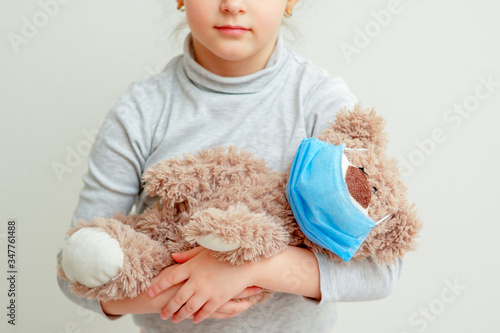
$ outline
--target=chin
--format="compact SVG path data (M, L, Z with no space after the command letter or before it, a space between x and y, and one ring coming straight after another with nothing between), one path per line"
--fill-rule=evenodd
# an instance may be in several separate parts
M228 61L237 62L245 60L251 57L251 55L247 53L239 52L224 52L224 53L217 54L219 58L225 61Z

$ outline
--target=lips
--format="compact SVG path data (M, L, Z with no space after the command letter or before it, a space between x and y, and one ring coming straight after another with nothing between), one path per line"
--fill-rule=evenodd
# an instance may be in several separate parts
M216 29L220 29L235 30L251 30L249 29L241 26L233 25L224 25L222 26L215 26Z
M251 29L240 26L232 25L225 25L221 26L215 26L214 28L220 32L225 34L232 35L240 35L245 33L251 31Z

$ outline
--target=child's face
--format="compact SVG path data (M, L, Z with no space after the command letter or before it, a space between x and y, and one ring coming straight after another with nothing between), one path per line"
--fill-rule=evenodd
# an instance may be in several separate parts
M284 12L287 8L291 9L298 0L184 0L187 20L191 30L195 53L199 63L199 57L209 57L213 60L218 60L222 63L229 61L237 62L259 58L266 58L266 62L274 47Z

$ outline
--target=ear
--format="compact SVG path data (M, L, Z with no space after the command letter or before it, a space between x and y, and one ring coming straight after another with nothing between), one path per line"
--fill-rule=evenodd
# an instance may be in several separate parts
M293 10L293 9L299 0L287 0L287 4L286 9L289 10Z
M388 141L385 131L385 121L383 117L379 115L372 109L363 109L358 102L351 111L343 107L337 114L335 122L332 126L333 131L339 134L341 140L351 148L367 148L371 145L373 145L380 149L385 148ZM348 144L354 144L352 146Z

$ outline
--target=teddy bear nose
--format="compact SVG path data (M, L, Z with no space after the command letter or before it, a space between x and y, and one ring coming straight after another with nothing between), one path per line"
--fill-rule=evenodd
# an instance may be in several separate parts
M366 209L369 205L371 200L371 189L367 177L361 169L351 166L349 166L346 173L345 180L350 194L362 207Z

